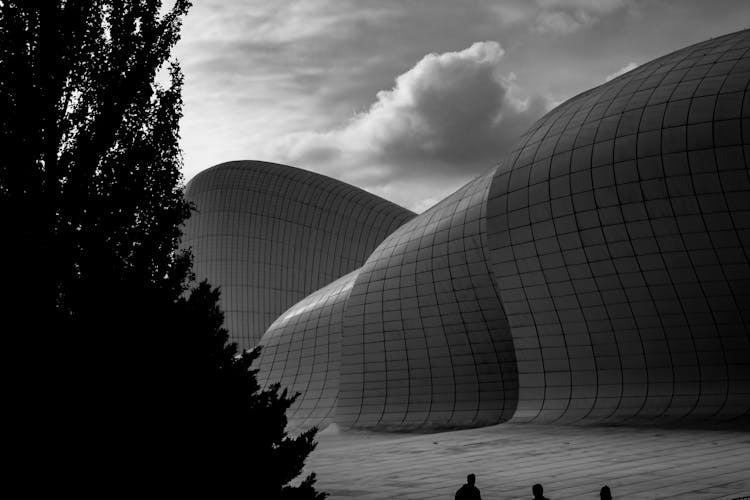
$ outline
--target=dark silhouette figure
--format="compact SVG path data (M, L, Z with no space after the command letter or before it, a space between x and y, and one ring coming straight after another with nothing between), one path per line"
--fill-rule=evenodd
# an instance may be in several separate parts
M532 490L533 496L534 494L533 500L549 500L547 497L543 496L543 489L542 485L537 483L533 485Z
M474 474L469 474L467 477L467 483L462 486L458 490L455 495L455 500L481 500L480 490L474 486L476 478Z
M610 488L606 485L601 488L600 493L600 499L603 500L612 500L612 497Z

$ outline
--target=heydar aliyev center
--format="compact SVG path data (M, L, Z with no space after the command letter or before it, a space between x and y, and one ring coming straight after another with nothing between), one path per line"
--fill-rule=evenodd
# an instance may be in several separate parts
M332 421L347 427L394 430L472 427L507 421L573 423L677 423L750 420L750 29L693 45L643 65L611 81L566 101L538 121L495 166L419 216L337 180L286 166L251 161L222 164L200 173L188 185L187 196L199 210L186 227L184 244L193 248L196 273L222 287L228 328L245 349L261 343L260 381L277 382L301 394L289 414L292 427L324 426Z

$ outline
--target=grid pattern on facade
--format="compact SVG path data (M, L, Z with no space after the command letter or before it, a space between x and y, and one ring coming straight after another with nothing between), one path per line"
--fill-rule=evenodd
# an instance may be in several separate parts
M486 256L485 245L485 202L492 177L492 172L470 183L431 209L401 227L375 250L357 275L344 314L340 386L336 421L344 425L393 429L428 427L489 425L510 418L515 410L517 383L513 345Z
M296 305L269 330L263 368L305 395L296 410L303 425L323 424L331 418L343 425L388 429L476 426L506 420L548 422L661 422L750 418L750 90L750 31L746 30L698 44L657 59L560 105L536 123L496 167L395 231L378 245L361 268ZM315 360L318 348L327 357Z
M405 209L357 188L324 176L288 166L254 161L239 161L221 164L200 173L187 184L186 197L198 209L188 221L184 231L183 246L193 248L195 276L222 288L222 306L226 314L226 326L241 349L254 347L269 325L288 308L314 291L361 266L382 239L415 215Z
M310 295L290 308L271 325L261 340L261 354L256 364L258 369L258 380L262 388L277 382L292 393L300 393L299 397L287 412L288 426L291 431L304 430L313 426L324 427L331 421L334 415L339 386L339 368L344 307L359 271L354 271Z
M747 172L750 153L750 32L746 30L701 43L662 57L563 104L538 121L497 168L488 199L487 229L491 260L515 346L519 378L519 400L515 420L558 421L614 421L730 418L750 415L750 263L750 179Z

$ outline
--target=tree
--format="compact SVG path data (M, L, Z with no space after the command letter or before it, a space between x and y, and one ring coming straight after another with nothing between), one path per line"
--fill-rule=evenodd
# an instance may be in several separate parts
M16 382L12 397L18 434L20 464L48 457L74 482L112 475L174 483L195 472L195 465L205 462L206 448L244 465L269 464L275 460L260 457L254 462L244 458L254 448L244 448L226 429L252 426L250 406L265 405L271 412L257 414L274 440L270 451L291 450L278 455L284 460L297 453L292 470L298 470L312 447L313 433L285 441L279 434L283 411L290 403L284 392L257 390L250 367L254 354L238 355L218 325L217 292L192 283L189 253L177 251L182 227L191 210L183 197L178 126L182 111L180 65L168 59L191 2L179 0L162 16L158 0L0 0L0 208L3 236L0 259L8 268L1 298L6 325L19 325L19 335L5 335L3 350ZM171 81L165 87L156 82L157 72L166 67ZM69 449L77 449L85 461L70 460ZM245 446L256 446L254 440L242 438ZM192 339L183 346L187 329Z
M67 433L92 436L105 434L111 423L137 416L138 394L148 394L146 380L158 374L158 362L169 349L162 329L158 336L156 325L169 326L163 318L152 324L145 321L186 290L190 266L189 255L176 252L181 224L191 212L181 193L178 123L181 113L181 75L177 64L170 65L171 85L165 88L153 83L157 70L168 61L169 51L178 38L180 19L190 4L179 0L170 12L160 19L158 2L141 1L63 0L54 1L4 1L0 3L0 149L6 152L0 159L0 212L11 215L4 226L7 242L0 250L3 262L12 262L3 299L11 323L28 325L24 341L33 345L44 371L23 361L13 368L32 388L21 393L21 408L32 408L42 400L50 408L63 409L53 423L45 420L42 409L21 417L39 419L38 427L49 431L43 443ZM126 376L133 361L146 357L137 376ZM144 350L144 337L155 339Z
M178 121L181 115L181 75L176 64L170 66L171 87L163 88L153 82L157 71L164 65L179 34L180 22L190 3L182 0L161 20L158 2L140 1L123 2L70 0L55 2L3 2L0 14L0 66L2 70L0 114L0 145L9 153L0 164L0 176L3 207L22 215L11 228L21 248L20 258L34 261L41 274L38 305L62 317L75 317L89 301L91 293L82 283L103 276L142 283L171 292L180 288L186 266L174 252L180 235L180 225L190 213L180 188L180 154L178 142Z
M222 327L224 316L218 305L219 291L202 281L187 298L182 298L178 303L184 341L180 345L181 353L179 358L188 365L182 371L190 373L193 378L188 385L190 394L186 395L188 400L197 400L201 406L211 408L211 412L201 412L201 425L208 429L216 429L217 433L198 434L197 439L204 440L197 445L205 454L198 471L211 471L213 457L232 458L220 462L219 469L231 477L249 479L252 485L251 490L255 498L312 499L322 500L326 495L313 490L314 474L309 475L297 488L288 484L300 474L305 458L315 447L314 439L317 429L313 428L294 438L286 435L286 411L297 397L290 396L276 384L264 390L259 387L252 364L259 354L259 348L238 354L236 344L228 342L228 331ZM233 429L232 438L223 435L225 429ZM240 454L226 453L230 448L241 450Z

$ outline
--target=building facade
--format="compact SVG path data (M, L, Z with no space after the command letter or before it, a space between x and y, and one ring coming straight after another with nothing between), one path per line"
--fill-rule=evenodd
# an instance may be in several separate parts
M750 31L743 31L692 46L660 58L566 102L539 120L497 167L488 199L487 235L492 264L518 358L519 398L514 420L611 422L728 419L747 415L750 408L750 262L750 186L748 164L750 141Z
M456 427L489 424L508 419L513 415L518 397L518 377L512 340L488 257L485 234L486 202L493 176L489 174L478 178L393 233L372 254L356 277L344 314L339 396L336 421L343 425L397 429L425 427Z
M344 272L325 274L326 285L296 304L272 324L263 338L259 378L266 384L277 381L302 394L292 413L292 426L326 425L329 421L352 427L404 430L486 425L506 421L572 423L665 423L750 419L750 30L705 41L651 61L611 81L568 100L540 119L494 167L415 219L404 213L386 220L371 249Z
M223 308L231 338L243 349L254 347L270 324L288 308L311 293L362 265L368 256L383 239L414 215L410 211L355 187L315 173L283 165L254 161L237 161L217 165L196 175L186 186L186 198L197 208L184 229L183 246L192 249L196 276L221 287Z
M287 418L295 428L304 429L315 425L322 427L334 421L339 389L341 350L341 337L343 325L343 313L359 270L358 269L310 295L290 308L271 325L262 340L261 355L257 364L259 381L263 387L275 382L298 393L299 397L287 412Z

